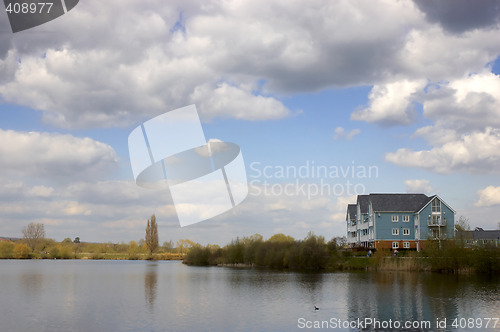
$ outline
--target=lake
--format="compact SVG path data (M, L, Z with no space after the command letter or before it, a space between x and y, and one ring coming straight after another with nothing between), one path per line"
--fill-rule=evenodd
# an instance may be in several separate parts
M431 330L451 330L455 321L459 330L482 330L488 323L491 328L496 322L487 318L500 318L500 277L437 274L433 273L378 272L302 273L216 267L190 267L174 261L14 260L0 260L0 331L225 331L294 331L315 330L315 326L334 331L383 330L402 330L393 327L398 322L414 324L405 331L420 331L416 324L432 323ZM448 325L446 329L436 329L437 323ZM380 325L363 325L367 319ZM499 323L491 331L500 329Z

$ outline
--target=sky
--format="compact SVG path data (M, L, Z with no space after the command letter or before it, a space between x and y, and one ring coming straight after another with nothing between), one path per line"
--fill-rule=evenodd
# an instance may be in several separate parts
M83 241L126 242L143 238L147 220L154 212L159 225L160 242L187 238L202 244L225 244L238 237L283 233L301 239L311 231L328 239L346 234L345 215L347 204L356 202L356 194L417 192L439 196L460 215L469 219L470 226L496 230L500 218L500 0L385 1L236 1L84 0L62 17L31 29L13 34L5 11L0 12L0 236L22 237L22 228L31 222L44 223L47 237L59 240L78 237ZM211 219L181 228L169 191L143 189L135 184L128 153L128 136L132 130L153 117L192 104L197 106L206 138L239 144L245 163L249 188L247 199L233 209Z

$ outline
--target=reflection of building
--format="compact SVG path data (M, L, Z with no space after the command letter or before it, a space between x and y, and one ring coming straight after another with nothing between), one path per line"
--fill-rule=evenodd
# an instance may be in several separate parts
M444 239L453 237L455 211L438 196L428 196L424 194L370 194L368 195L358 195L356 204L348 204L346 220L347 224L347 242L352 247L407 249L420 249L427 239Z
M457 231L456 236L457 239L465 241L466 246L470 247L475 246L489 246L500 247L500 230L485 230L477 226L474 231Z

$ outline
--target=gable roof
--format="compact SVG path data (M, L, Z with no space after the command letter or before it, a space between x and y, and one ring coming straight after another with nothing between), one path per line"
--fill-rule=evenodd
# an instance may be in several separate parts
M348 204L347 212L351 220L355 220L356 218L357 209L357 205L355 204Z
M418 212L419 212L429 204L435 198L439 199L443 205L444 204L447 207L454 213L456 213L456 211L452 208L437 195L433 195L428 202L421 207Z
M428 197L427 195L423 194L377 194L370 194L369 197L374 212L416 212L429 203L435 196Z
M359 203L360 207L360 212L363 214L368 213L368 211L369 199L370 195L358 195L357 198L357 206Z

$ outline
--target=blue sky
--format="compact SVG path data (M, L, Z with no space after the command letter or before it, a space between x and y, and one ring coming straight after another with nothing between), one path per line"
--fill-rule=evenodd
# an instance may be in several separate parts
M367 192L420 192L439 195L462 216L468 217L472 227L497 228L500 211L500 44L494 42L500 35L499 4L443 1L440 8L424 1L384 2L274 2L214 1L202 7L195 2L129 1L83 1L69 13L39 27L13 34L5 12L0 13L0 214L0 236L21 236L21 229L30 222L44 222L48 236L58 240L78 236L85 241L127 241L143 238L146 219L154 212L160 222L160 241L188 238L201 243L228 243L232 238L260 233L266 238L279 231L303 239L309 230L328 238L345 235L345 208L356 199L352 193L313 195L262 194L263 181L278 188L325 182L345 188L347 181ZM206 137L240 145L249 177L255 184L246 200L234 209L212 219L181 229L169 193L151 192L135 186L129 160L127 142L128 134L139 124L158 115L191 104L197 105ZM306 166L377 168L376 177L257 178L255 169ZM455 6L455 16L446 15L446 6Z

